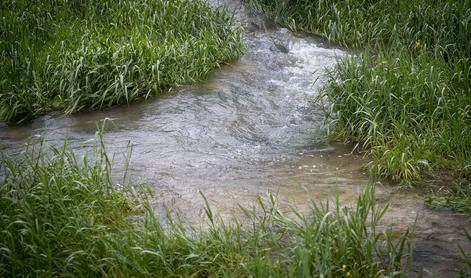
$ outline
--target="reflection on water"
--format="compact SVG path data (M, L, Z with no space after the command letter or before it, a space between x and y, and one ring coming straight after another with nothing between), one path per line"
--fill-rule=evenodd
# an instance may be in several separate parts
M110 152L124 153L128 140L134 142L130 173L133 181L146 183L154 187L156 210L161 213L166 206L197 222L203 217L202 202L198 192L204 192L212 206L224 218L237 212L237 204L250 205L257 196L276 192L283 207L295 207L307 213L310 194L315 200L325 200L333 197L338 192L343 203L351 205L368 181L367 176L361 171L362 159L351 154L348 147L324 143L320 139L323 135L323 115L320 109L310 103L325 80L325 70L332 67L340 57L347 55L345 51L328 45L321 40L278 27L253 14L237 1L226 0L227 4L236 11L236 15L245 29L246 51L240 60L213 72L208 80L195 85L180 86L163 96L132 104L102 111L81 113L70 116L53 114L17 127L0 126L0 151L11 154L21 151L23 143L39 135L51 144L60 144L66 137L83 151L92 146L97 124L107 118L105 141ZM394 191L392 187L379 186L378 199L390 203L391 208L385 218L384 225L402 229L416 222L415 272L425 268L438 273L440 277L454 275L449 270L457 266L457 242L465 244L460 228L471 226L467 217L447 211L433 211L424 207L423 199L418 193ZM124 164L122 157L116 156L115 167L119 168Z

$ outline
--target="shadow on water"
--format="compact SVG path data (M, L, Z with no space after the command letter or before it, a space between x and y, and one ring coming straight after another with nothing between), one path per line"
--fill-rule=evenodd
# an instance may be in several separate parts
M240 60L214 71L207 80L198 84L176 87L161 97L100 111L80 113L69 116L53 114L16 127L0 126L0 151L11 154L21 151L23 144L36 136L42 136L48 144L59 144L67 137L71 143L86 149L92 146L97 124L108 118L105 139L109 152L123 153L129 139L134 143L130 172L132 181L153 185L155 193L155 206L161 214L166 206L197 223L204 216L203 201L197 192L202 191L223 219L237 213L237 204L250 205L258 195L265 195L269 192L276 193L283 207L294 207L307 213L309 196L321 201L334 197L337 191L344 204L352 204L369 180L361 168L362 158L351 154L351 147L321 142L324 132L322 111L310 103L326 79L325 70L334 66L338 59L347 55L345 51L317 38L291 32L265 20L249 11L238 0L212 1L214 5L226 4L233 9L245 32L246 51ZM440 277L454 276L452 270L458 266L457 243L470 250L462 232L462 227L471 227L468 217L448 211L437 211L426 208L420 193L395 189L389 186L378 186L378 199L391 204L383 224L400 230L416 223L416 232L413 276L426 269ZM116 156L115 168L123 166L125 160Z

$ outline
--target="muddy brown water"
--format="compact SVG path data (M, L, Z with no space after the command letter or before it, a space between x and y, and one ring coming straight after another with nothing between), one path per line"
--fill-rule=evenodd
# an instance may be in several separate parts
M131 181L149 184L155 192L154 204L158 213L163 213L165 206L197 224L204 216L203 201L198 192L204 192L213 209L225 220L238 213L238 204L250 206L259 194L276 193L282 206L293 207L307 213L310 194L315 200L324 201L333 198L338 191L342 204L352 204L368 182L368 178L361 167L365 160L351 153L351 148L338 144L327 143L322 140L325 130L321 108L311 103L326 79L325 71L348 53L317 38L289 31L274 24L253 13L237 0L211 1L215 5L226 5L233 9L244 31L246 50L239 60L214 71L205 82L173 88L167 95L132 104L94 112L80 113L69 116L52 114L19 126L9 127L0 123L0 152L9 155L15 155L24 149L25 144L43 138L49 144L61 144L66 137L77 150L88 151L93 144L97 125L107 118L105 140L110 153L125 153L129 139L134 146L129 171ZM471 222L468 216L447 210L432 210L426 207L421 192L400 190L388 185L378 185L377 190L378 199L389 204L390 208L384 218L383 225L399 230L415 224L414 264L410 274L443 277L456 277L454 270L460 266L457 244L461 244L468 252L471 248L463 235L462 228L471 229ZM122 168L125 159L118 155L115 159L115 168Z

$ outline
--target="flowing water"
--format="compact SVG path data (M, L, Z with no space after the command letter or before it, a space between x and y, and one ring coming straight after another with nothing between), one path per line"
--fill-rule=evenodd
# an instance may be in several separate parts
M88 150L93 144L97 125L107 118L105 140L110 153L125 153L129 139L134 146L129 172L131 180L152 186L155 193L154 204L158 213L162 213L165 207L178 212L195 222L201 221L204 214L203 203L198 191L204 192L213 208L224 218L237 213L237 205L251 205L258 195L265 195L269 192L277 194L282 206L295 208L308 213L309 194L316 200L324 200L334 197L337 191L343 204L352 204L369 179L361 169L363 159L351 153L351 147L324 142L322 138L325 133L321 108L311 103L326 79L325 71L349 53L311 36L292 32L275 25L252 13L236 0L223 3L212 1L214 5L226 4L233 9L243 28L246 50L239 60L214 71L207 80L194 85L176 87L163 96L125 106L94 112L80 113L69 116L53 114L16 127L0 126L0 151L14 155L22 150L25 143L41 136L48 144L61 144L66 137L77 149ZM469 217L446 210L431 210L425 207L421 193L401 190L379 185L377 189L378 200L391 205L383 224L400 230L415 223L414 265L411 275L436 273L438 277L455 276L452 270L459 266L458 243L467 249L471 249L463 237L462 227L471 228ZM117 155L114 162L117 167L123 166L125 159Z

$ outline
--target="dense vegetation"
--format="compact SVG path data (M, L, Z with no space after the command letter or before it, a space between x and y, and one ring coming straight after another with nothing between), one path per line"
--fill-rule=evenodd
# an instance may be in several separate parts
M168 216L165 227L158 222L147 201L145 190L140 190L138 186L130 187L114 184L111 180L111 164L103 148L96 148L95 157L78 158L65 143L61 148L30 150L18 159L5 158L1 161L0 208L0 276L99 276L214 277L218 276L233 277L284 277L288 276L307 277L324 275L328 277L380 277L400 271L410 248L407 232L393 241L389 233L378 232L375 228L386 210L375 205L374 187L368 187L359 198L356 208L341 207L338 203L329 209L325 206L312 205L312 216L307 218L300 214L292 220L279 210L273 197L260 202L258 209L243 209L247 217L244 221L228 225L218 221L208 205L206 209L209 226L201 231Z
M402 0L385 1L335 0L304 1L298 0L277 1L261 0L245 0L253 7L279 22L293 29L306 31L323 36L331 41L354 50L354 55L341 61L333 71L321 99L328 99L327 117L332 120L334 138L348 142L352 142L371 155L372 161L369 166L374 173L391 178L403 184L411 184L432 176L449 175L458 180L463 179L460 184L466 187L471 177L471 15L471 1L435 0L418 1ZM471 208L470 193L465 195Z
M0 1L0 121L20 122L54 110L70 113L77 111L95 109L128 102L153 95L174 84L189 82L202 78L212 69L224 62L238 58L241 49L240 32L232 26L233 20L227 10L210 8L203 0L144 0L140 1L124 0L111 1L107 0L18 0L14 1Z

